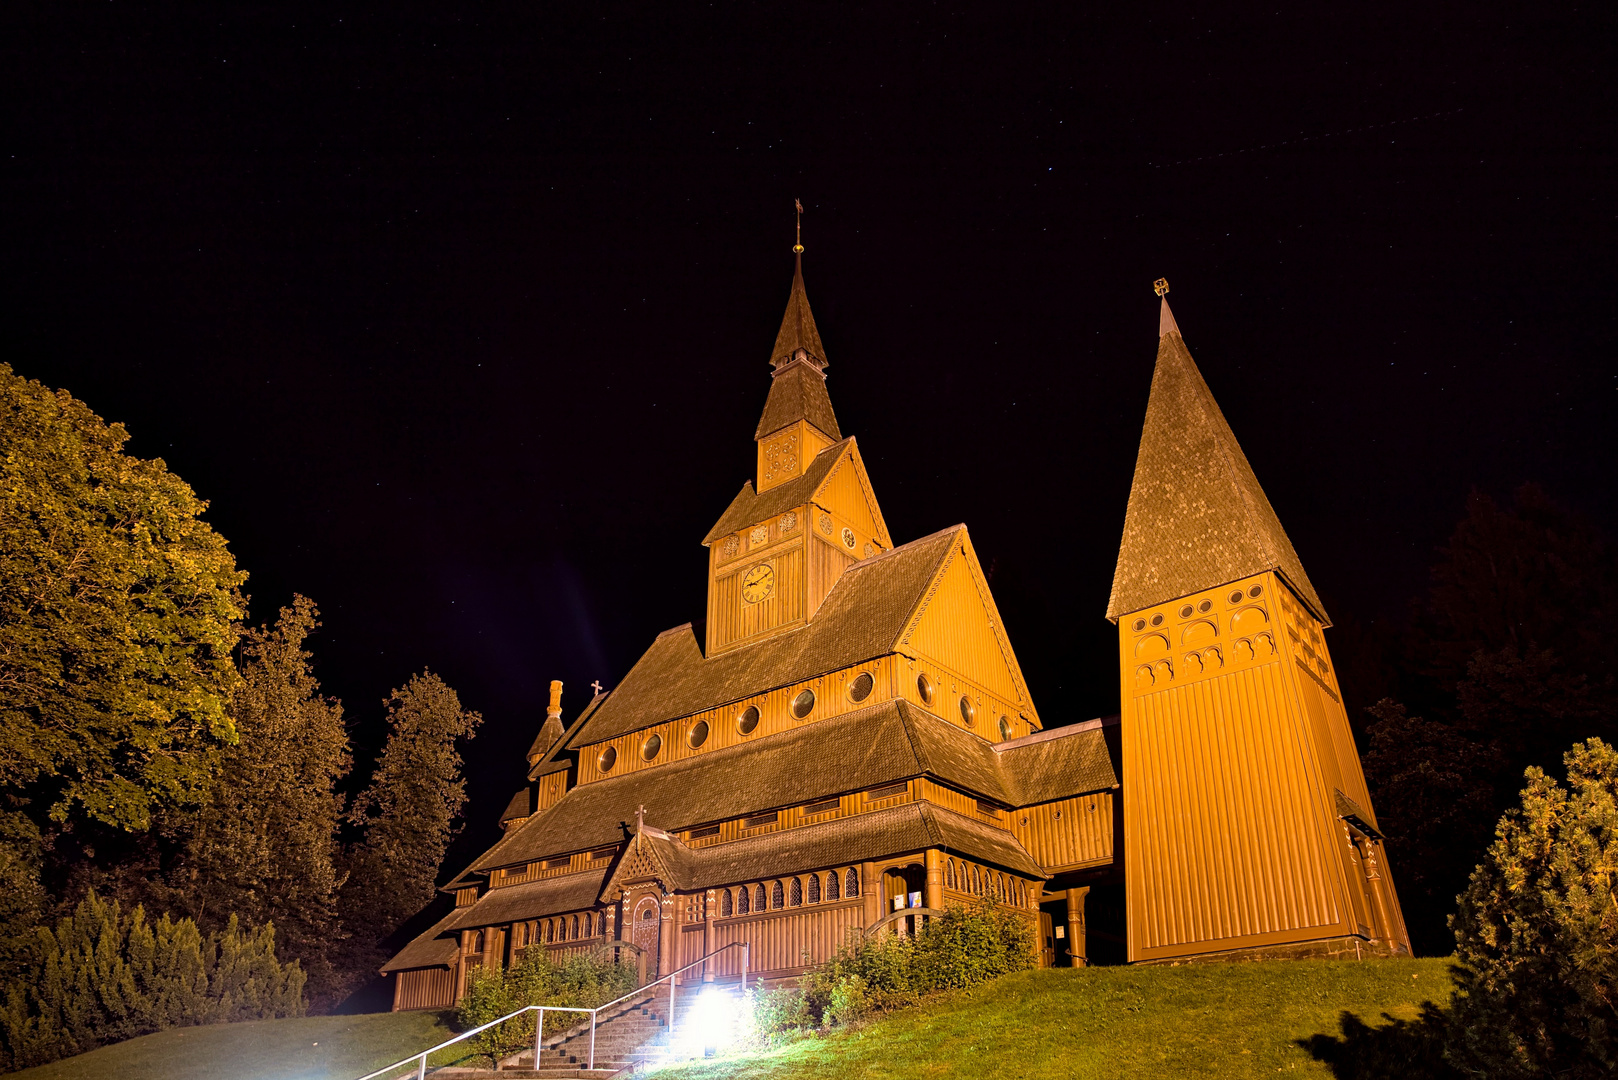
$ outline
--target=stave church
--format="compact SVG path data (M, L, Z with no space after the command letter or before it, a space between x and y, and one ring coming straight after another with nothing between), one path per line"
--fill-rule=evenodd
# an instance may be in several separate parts
M1121 713L1112 717L1043 716L1032 698L965 524L897 544L889 532L855 436L842 434L827 388L827 357L805 291L800 246L756 438L756 469L702 540L707 550L707 618L663 631L623 679L566 720L557 681L498 842L445 886L455 908L388 961L396 1010L453 1005L474 967L511 965L533 947L559 957L607 948L632 953L649 979L745 941L753 976L786 979L833 954L854 933L871 933L955 904L994 903L1031 921L1044 966L1272 957L1409 955L1409 942L1324 634L1331 620L1174 322L1162 280L1155 368L1106 618L1117 624ZM741 949L727 949L711 962L721 975L737 972Z

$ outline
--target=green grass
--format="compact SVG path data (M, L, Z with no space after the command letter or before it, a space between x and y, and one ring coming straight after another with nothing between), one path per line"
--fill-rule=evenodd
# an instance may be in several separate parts
M13 1074L17 1080L350 1080L442 1041L452 1035L443 1013L403 1012L277 1020L170 1029Z
M1387 1025L1384 1012L1401 1021L1415 1021L1425 1000L1444 1006L1452 993L1447 959L1364 962L1301 961L1027 972L884 1018L852 1032L809 1038L771 1051L739 1054L658 1072L659 1080L846 1078L873 1080L962 1077L977 1080L1066 1080L1070 1078L1275 1077L1331 1077L1332 1069L1299 1043L1331 1044L1344 1033L1340 1017L1347 1011L1371 1026Z

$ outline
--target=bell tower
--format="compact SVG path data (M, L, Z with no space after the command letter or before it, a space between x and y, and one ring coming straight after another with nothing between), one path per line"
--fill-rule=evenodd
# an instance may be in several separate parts
M825 351L807 299L802 272L802 245L797 244L790 296L771 356L772 380L755 436L757 451L756 483L747 482L702 542L709 548L709 587L705 649L709 655L735 648L808 624L846 567L893 547L854 439L842 437L827 391Z
M1295 955L1409 954L1409 943L1324 635L1330 620L1274 510L1189 352L1166 300L1167 282L1159 280L1160 330L1156 362L1107 615L1119 628L1128 959L1133 962L1232 952Z

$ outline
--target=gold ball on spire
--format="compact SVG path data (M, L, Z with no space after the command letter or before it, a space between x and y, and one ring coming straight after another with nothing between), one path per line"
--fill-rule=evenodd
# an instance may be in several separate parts
M1159 278L1153 284L1154 290L1157 296L1161 297L1167 294L1169 290L1169 285L1165 278Z

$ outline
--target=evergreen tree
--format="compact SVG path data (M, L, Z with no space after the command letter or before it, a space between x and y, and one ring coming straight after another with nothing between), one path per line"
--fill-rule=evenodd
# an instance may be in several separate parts
M1566 788L1537 768L1528 768L1520 805L1501 818L1494 842L1473 875L1451 922L1461 963L1449 1054L1469 1074L1498 1078L1553 1076L1603 1078L1618 1073L1618 750L1598 739L1589 739L1565 754Z
M436 878L466 799L459 740L473 737L482 717L476 712L463 709L455 691L431 671L423 671L388 699L389 735L370 784L354 803L349 819L364 831L351 853L341 907L344 923L354 935L346 966L351 972L373 971L383 958L380 942L436 897Z
M272 923L278 928L283 954L299 961L309 977L311 999L325 1005L342 980L333 971L330 955L341 934L337 911L338 875L334 864L344 805L336 786L349 774L351 758L340 702L321 696L305 644L319 624L317 609L311 600L297 595L291 607L281 609L275 626L249 629L244 636L240 662L242 681L231 708L239 742L220 753L217 777L204 808L189 821L185 857L170 879L167 903L189 912L203 928L217 928L236 916L253 925Z

